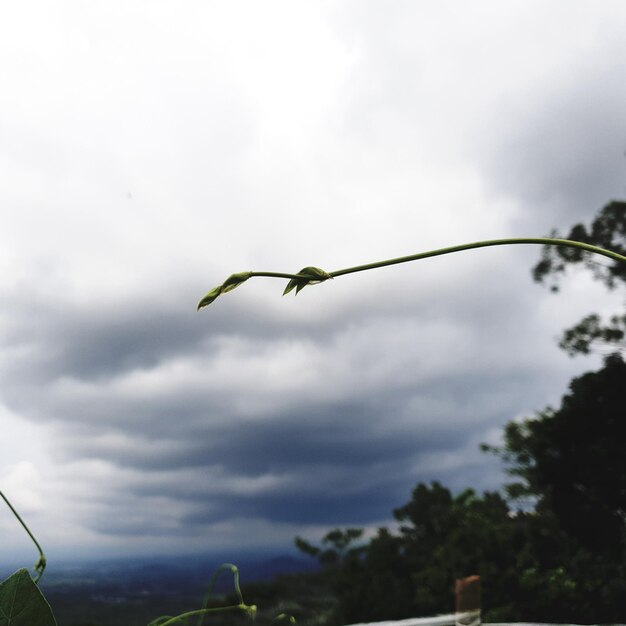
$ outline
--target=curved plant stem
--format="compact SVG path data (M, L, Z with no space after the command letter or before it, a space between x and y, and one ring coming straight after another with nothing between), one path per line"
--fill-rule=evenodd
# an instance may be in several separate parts
M487 240L458 245L416 254L348 268L329 273L333 278L343 275L422 259L477 248L494 246L524 244L552 245L575 248L605 256L615 261L626 262L626 257L615 252L589 244L572 240L549 238L508 238L504 239Z
M298 274L279 272L252 271L251 271L250 273L250 277L263 277L280 278L295 279L299 279L307 275L302 274Z
M626 256L589 244L572 240L553 238L506 238L501 239L478 241L429 251L411 255L355 266L330 272L326 272L315 267L307 267L297 273L250 271L232 275L221 285L208 292L199 302L197 309L206 307L222 294L232 290L250 278L257 277L285 278L291 280L285 290L285 294L295 289L296 294L305 286L318 283L344 275L423 259L477 248L496 246L525 244L550 245L573 248L604 256L614 261L626 263Z
M13 514L22 526L35 545L39 553L40 557L34 568L38 575L34 579L34 583L38 583L42 576L46 566L46 559L42 549L37 540L21 517L11 503L3 493L0 489L0 496L7 505Z
M223 563L212 574L207 590L204 603L200 613L193 613L199 615L198 626L201 626L204 620L205 612L220 610L225 610L220 608L210 609L207 607L215 584L220 573L224 571L230 571L233 575L233 582L237 598L239 605L235 605L225 608L230 609L238 608L242 610L250 610L251 607L245 604L240 586L239 577L239 572L238 567L230 563Z

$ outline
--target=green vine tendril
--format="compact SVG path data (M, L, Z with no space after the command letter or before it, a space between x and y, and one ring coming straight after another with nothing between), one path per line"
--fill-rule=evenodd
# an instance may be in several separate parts
M241 610L251 615L255 615L257 607L254 605L247 605L244 601L240 586L238 567L230 563L224 563L213 573L208 585L202 610L206 612L201 614L198 622L198 626L202 626L206 613L213 611L223 609L209 609L208 606L215 584L219 575L224 571L230 571L233 576L233 583L237 599L239 603L236 605L232 605L226 608L233 610Z
M250 271L234 274L227 278L224 282L207 293L200 301L198 305L198 310L209 305L221 295L234 289L252 277L286 278L290 280L282 295L285 295L295 289L296 294L307 285L320 283L344 275L359 272L461 251L484 247L523 244L551 245L574 248L604 256L619 262L626 262L626 257L615 252L582 242L564 239L550 238L507 238L503 239L479 241L386 260L352 267L331 272L326 272L319 268L311 266L305 267L296 274L279 272L262 272Z
M0 489L0 496L4 501L18 521L22 526L39 551L39 559L35 565L34 568L36 575L33 580L37 584L41 578L46 567L46 558L40 545L34 535L8 499Z
M257 611L256 605L249 605L245 603L241 590L239 580L239 570L235 565L228 563L224 563L215 570L210 580L202 609L193 610L181 614L177 616L163 616L152 621L148 626L173 626L177 624L187 624L190 619L198 617L198 626L202 626L205 617L211 614L229 612L242 612L254 618ZM215 583L220 573L226 571L232 572L235 592L238 600L238 604L209 608L208 606Z

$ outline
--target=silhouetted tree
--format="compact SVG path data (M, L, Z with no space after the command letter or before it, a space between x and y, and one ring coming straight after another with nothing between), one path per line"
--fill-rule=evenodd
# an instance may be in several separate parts
M518 576L518 567L529 565L524 560L527 531L523 516L512 516L506 501L498 493L486 493L479 497L471 488L455 496L438 482L416 485L409 502L393 512L400 525L399 535L393 534L383 527L368 543L345 550L342 557L325 558L329 536L338 541L341 547L347 545L347 532L330 531L318 548L299 538L295 542L301 550L330 566L324 572L329 589L338 601L332 623L341 624L389 619L396 619L450 612L454 607L454 583L457 578L479 573L489 590L487 609L501 608L511 599ZM501 611L496 615L508 618L515 613Z
M626 448L624 441L626 410L626 364L619 354L606 357L603 369L574 378L558 409L546 409L532 418L506 424L503 448L482 447L497 453L507 464L509 473L518 479L505 487L511 499L534 503L534 509L525 515L528 533L530 564L522 573L519 600L528 607L524 620L594 622L623 620L626 611Z
M599 262L580 249L545 246L542 252L542 258L532 271L535 281L544 282L549 276L552 280L551 289L558 292L558 279L563 275L569 265L583 264L592 271L595 277L611 289L626 286L626 264L617 262ZM603 344L623 350L626 346L626 314L613 316L605 323L598 314L593 313L587 316L573 327L565 331L559 345L571 355L589 353L597 344ZM600 246L626 255L626 201L613 201L603 208L588 227L580 223L573 226L565 238L572 239ZM559 237L558 231L553 231L552 236Z
M317 558L321 565L326 566L337 566L350 556L354 556L362 552L363 547L359 545L353 545L363 536L363 529L357 528L348 528L343 530L338 528L328 532L323 538L320 546L315 546L299 536L295 538L295 544L298 549L308 555Z
M578 543L610 560L621 559L625 540L626 522L626 447L623 442L626 429L626 365L618 354L606 358L604 367L600 370L582 375L570 382L570 393L563 397L559 410L547 409L533 418L521 422L510 422L505 428L503 449L494 449L508 465L510 474L521 479L507 486L508 493L513 499L528 498L536 502L535 511L554 514L561 528Z
M436 481L429 486L421 484L414 489L411 501L395 511L395 516L402 524L400 529L404 551L412 576L417 605L421 614L435 614L451 610L455 579L479 573L488 592L485 607L487 611L506 604L514 593L517 582L517 572L523 561L523 548L526 542L526 528L522 518L513 515L506 502L499 494L487 492L479 496L470 488L455 496Z

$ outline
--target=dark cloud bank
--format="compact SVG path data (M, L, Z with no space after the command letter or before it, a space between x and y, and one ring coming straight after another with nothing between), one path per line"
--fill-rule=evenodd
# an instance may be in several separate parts
M164 308L157 298L119 301L111 308L45 299L31 292L28 303L16 296L5 307L4 353L14 354L1 371L7 404L25 417L55 425L54 456L62 464L101 460L114 469L111 480L97 497L120 514L84 516L85 526L107 535L176 535L231 519L256 519L297 528L351 524L377 524L390 518L392 509L404 503L416 481L440 480L454 488L496 488L503 478L496 461L478 453L478 444L520 411L539 407L554 379L527 352L528 341L513 334L524 323L514 286L482 286L483 298L469 297L475 287L442 289L437 298L425 301L408 296L395 302L396 316L389 314L387 301L369 304L366 297L351 304L351 315L327 318L276 322L272 311L259 306L250 314L253 295L242 290L196 315L192 306L172 305ZM167 528L147 504L157 498L172 511L177 523ZM124 515L124 506L133 508L133 517ZM486 326L484 317L498 311ZM306 293L298 301L306 308Z

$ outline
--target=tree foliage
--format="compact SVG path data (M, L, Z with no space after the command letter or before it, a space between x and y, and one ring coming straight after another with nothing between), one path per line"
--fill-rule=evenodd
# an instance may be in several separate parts
M300 537L296 537L295 544L298 549L308 555L317 558L323 566L335 566L342 562L356 551L360 551L360 547L354 547L354 543L358 541L363 535L363 529L355 528L348 528L344 530L338 529L331 530L327 533L322 540L322 546L318 547L313 545Z
M620 284L626 283L626 267L623 263L613 262L599 264L589 253L579 249L566 247L544 246L541 259L533 269L533 276L536 281L542 282L548 277L553 278L552 289L558 291L558 280L565 272L569 265L582 264L592 271L595 278L601 281L609 288L613 288ZM575 224L564 238L594 245L626 255L626 201L612 201L601 209L588 227L581 223ZM552 237L562 238L556 230L551 233Z
M490 588L488 606L495 610L507 602L508 587L516 581L516 570L525 540L524 517L514 518L505 500L497 493L476 494L471 488L456 495L436 481L429 485L421 483L416 486L409 501L393 512L400 528L396 534L383 527L366 543L356 543L330 564L326 554L329 535L345 540L346 536L337 529L326 535L321 546L316 547L298 537L295 544L304 552L317 558L324 567L320 575L337 599L331 623L336 624L404 618L450 612L453 606L453 588L456 579L479 572Z
M626 364L618 354L606 358L604 367L599 372L591 372L574 379L570 384L570 390L557 410L548 409L520 423L511 421L505 428L505 446L496 451L509 466L509 473L520 479L508 486L508 494L514 498L529 497L536 501L535 511L554 515L561 529L577 543L611 561L623 558L623 550L626 539L626 448L623 444L626 413Z
M533 277L538 282L545 282L550 277L552 291L558 291L560 278L564 275L568 266L575 265L584 265L593 273L594 277L610 289L626 286L626 264L617 262L598 262L596 257L580 249L564 247L544 246L541 259L533 269ZM593 313L587 316L577 324L564 332L559 345L571 355L580 354L587 354L602 345L623 350L626 346L626 315L614 315L607 322L603 322L598 314ZM626 254L626 201L613 201L601 209L589 226L579 223L572 227L566 238L606 248L622 254ZM553 231L552 236L558 237L558 231Z
M573 380L558 409L549 408L522 422L511 422L505 427L503 448L489 448L501 457L516 480L506 487L512 501L533 502L534 506L528 520L529 541L536 556L536 564L526 575L528 587L544 594L544 611L549 612L551 603L566 602L575 610L570 619L596 621L623 620L626 592L626 449L623 444L626 397L626 364L617 353L606 358L602 370L587 373ZM545 598L548 589L554 598Z

